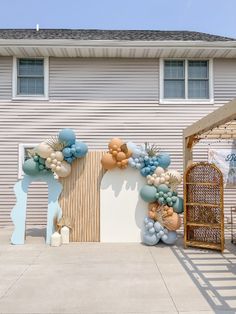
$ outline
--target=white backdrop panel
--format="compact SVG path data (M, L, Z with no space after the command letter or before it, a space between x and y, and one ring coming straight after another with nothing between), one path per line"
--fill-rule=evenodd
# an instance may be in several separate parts
M100 242L141 242L141 230L143 227L143 222L144 218L147 214L147 204L140 198L139 193L141 188L146 182L145 178L141 176L138 170L130 168L123 170L117 168L112 170L107 171L104 175L101 182L100 199Z

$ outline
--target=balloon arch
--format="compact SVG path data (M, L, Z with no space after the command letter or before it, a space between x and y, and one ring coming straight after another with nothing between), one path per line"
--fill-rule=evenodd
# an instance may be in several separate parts
M142 242L148 245L156 245L160 240L166 244L173 244L177 239L177 235L176 230L180 228L181 224L181 220L179 214L183 212L183 199L178 196L177 187L182 182L182 177L178 171L169 169L168 168L171 162L169 154L161 153L158 148L154 145L151 146L147 143L144 145L139 146L132 142L124 143L120 138L113 138L108 145L109 151L103 155L101 162L103 166L107 171L116 168L125 169L129 166L139 171L142 176L146 177L147 184L142 187L140 191L140 195L143 200L148 203L148 215L144 220L145 230L142 235Z

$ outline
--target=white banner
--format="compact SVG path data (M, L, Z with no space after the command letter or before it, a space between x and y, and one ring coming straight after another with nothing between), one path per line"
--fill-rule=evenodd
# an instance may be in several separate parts
M209 149L208 154L208 162L213 163L222 171L224 179L224 184L228 187L236 187L236 149Z

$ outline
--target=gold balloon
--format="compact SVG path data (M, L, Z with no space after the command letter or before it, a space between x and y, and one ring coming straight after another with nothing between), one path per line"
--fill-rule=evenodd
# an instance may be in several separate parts
M107 170L108 170L112 169L116 167L116 159L109 153L105 153L102 157L101 162L103 167Z

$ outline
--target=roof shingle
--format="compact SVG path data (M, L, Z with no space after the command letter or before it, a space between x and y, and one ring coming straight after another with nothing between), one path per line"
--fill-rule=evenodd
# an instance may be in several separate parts
M86 30L80 29L40 29L38 32L34 29L0 29L0 39L61 39L84 40L113 40L136 41L205 41L209 42L220 41L231 41L236 39L227 37L198 32L190 31L171 31L149 30L102 30L90 29Z

